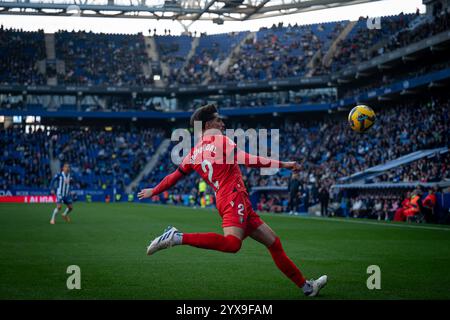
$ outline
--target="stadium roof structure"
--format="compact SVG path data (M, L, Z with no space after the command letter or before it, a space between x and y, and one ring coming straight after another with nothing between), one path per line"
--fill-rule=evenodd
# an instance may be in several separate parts
M167 19L181 21L185 20L193 22L199 20L209 20L220 25L225 21L243 21L251 19L257 19L338 7L378 1L382 0L258 0L0 0L0 14L19 15L41 15L99 17L114 17L156 19Z

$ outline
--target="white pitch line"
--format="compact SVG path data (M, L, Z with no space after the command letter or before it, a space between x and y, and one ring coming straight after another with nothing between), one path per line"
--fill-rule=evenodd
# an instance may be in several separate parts
M327 221L339 222L350 223L361 224L372 225L392 227L409 228L416 229L437 230L446 231L450 231L450 228L438 227L424 226L418 225L398 224L394 224L379 222L362 221L354 220L350 220L338 218L337 219L333 218L312 217L310 216L291 216L283 214L282 214L276 216L280 216L290 218L299 218L308 220L311 219L311 220L324 221L329 222ZM275 215L272 213L266 213L264 214ZM352 219L357 219L355 218L349 218Z
M437 230L450 232L450 228L425 226L419 225L398 224L394 224L379 222L362 221L354 220L341 219L316 217L306 216L292 216L285 214L276 214L268 212L263 212L262 215L268 215L280 217L291 218L299 218L308 220L308 219L327 222L329 221L336 222L350 223L380 226L406 228L414 229ZM218 211L214 208L197 208L195 209L191 207L171 205L153 204L146 204L149 205L162 207L167 206L180 209L199 210L203 211L212 210ZM354 219L353 217L349 219Z

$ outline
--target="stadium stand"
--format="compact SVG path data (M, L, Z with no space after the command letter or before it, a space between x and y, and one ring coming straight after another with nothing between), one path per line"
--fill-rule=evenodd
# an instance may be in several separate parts
M199 42L192 57L188 60L182 68L177 68L177 65L171 72L169 80L170 83L178 83L182 84L201 83L217 73L215 71L219 65L228 55L235 46L246 36L247 32L241 32L237 33L213 35L208 36L204 35L200 37ZM182 42L180 42L181 47Z
M301 163L303 169L300 175L301 184L305 194L307 206L318 203L318 191L322 186L329 188L340 178L362 171L367 168L393 160L415 151L445 146L449 145L449 122L448 116L449 100L433 100L417 104L413 102L380 111L378 120L374 128L374 135L359 137L357 133L349 132L345 121L336 121L336 115L328 116L315 122L309 120L288 123L284 122L280 128L281 133L280 154L281 159L292 159ZM282 170L278 174L271 176L261 176L258 170L242 168L249 188L260 187L269 187L269 191L275 187L287 187L289 176L288 172ZM448 179L448 161L438 160L444 170L442 174L436 176L436 166L420 166L420 161L411 165L427 169L415 180L409 180L415 183L432 181L436 182ZM176 166L163 160L158 167L157 173L147 176L141 187L147 184L154 185L168 172L175 170ZM186 194L195 196L195 177L190 177L186 182L175 187L171 194L181 196ZM275 206L277 212L286 207L286 196L278 195L272 198L265 196L261 201L270 207ZM233 123L231 127L246 128L241 123ZM164 159L171 157L169 151Z
M49 139L47 133L41 130L36 131L31 134L24 134L23 129L12 128L2 129L0 131L0 142L2 149L0 168L0 188L5 191L13 186L20 189L29 187L36 188L48 188L51 178L48 149Z
M380 55L437 34L449 29L449 13L445 11L430 17L417 14L404 14L380 18L381 28L367 28L367 19L360 18L347 36L339 40L330 65L324 65L320 61L350 21L344 21L298 26L275 26L261 29L241 45L241 41L250 33L244 32L215 35L201 35L192 56L188 59L189 53L193 46L194 38L188 35L176 36L167 35L154 37L161 62L170 67L165 79L169 86L208 83L221 83L258 80L267 80L316 75L322 75L340 71L350 64L354 65ZM63 70L57 72L59 84L132 86L152 85L154 81L150 74L143 72L143 67L152 63L146 52L146 46L143 35L99 34L88 32L73 32L61 31L55 34L56 59L63 62ZM37 70L36 63L46 59L43 31L32 33L15 30L6 30L1 28L3 55L15 61L1 59L5 63L0 78L0 83L37 84L46 84L45 76ZM229 56L230 62L227 69L219 70L218 66ZM241 46L238 53L232 55L232 51L237 45Z
M418 181L427 183L428 182L438 182L446 180L450 180L450 155L447 151L444 155L435 154L431 157L423 158L411 164L399 167L389 171L382 175L375 178L372 182L416 182Z
M43 31L33 32L25 32L21 30L5 29L2 25L0 28L0 84L19 84L34 85L45 84L46 80L44 75L38 67L38 62L45 59L45 54L44 35Z
M415 162L421 161L427 158L437 159L441 159L442 155L448 152L448 147L440 147L442 148L428 149L413 152L400 157L393 160L388 161L382 164L372 167L360 172L355 173L349 176L340 179L338 181L355 183L368 182L375 180L381 179L383 178L379 178L380 174L389 173L390 170L397 170L403 167L405 168L412 163ZM412 181L419 181L418 177L416 180L409 180Z
M226 73L222 75L215 73L212 82L226 82L248 80L266 80L300 76L306 74L306 66L317 51L326 51L333 39L343 27L346 23L340 22L335 23L331 23L311 25L264 29L257 32L254 39L247 40L239 53L231 58L232 62L229 67Z
M411 21L417 16L415 15L407 15L401 14L397 16L385 17L380 18L380 28L367 29L367 19L361 18L359 20L347 37L338 44L338 48L334 57L331 69L333 72L338 71L345 67L349 62L352 64L356 64L362 61L367 60L373 56L373 52L377 52L375 49L377 44L387 40L391 36L400 30L406 28Z
M142 34L134 35L125 35L97 34L79 31L81 32L59 32L55 34L56 44L56 58L64 61L65 67L64 73L58 73L58 82L66 84L90 85L113 84L118 86L127 85L147 85L153 83L153 78L144 76L143 69L143 65L149 61L145 51L145 44Z
M400 29L400 31L392 36L389 41L382 49L378 51L380 54L394 50L407 45L427 38L450 29L450 13L447 11L443 11L435 14L432 18L426 19L424 23L417 25L412 28Z
M48 85L48 79L54 76L46 62L45 33L0 29L0 107L3 122L17 113L23 116L44 114L44 128L30 131L24 121L1 130L2 160L0 168L0 188L7 189L49 188L52 160L72 163L77 190L123 192L143 169L163 139L170 136L169 128L185 125L190 111L199 106L213 101L230 117L227 126L246 129L250 126L279 128L281 133L280 158L299 161L302 166L299 211L305 212L319 204L319 189L347 183L345 177L396 160L397 167L383 169L375 176L356 185L333 189L334 213L340 215L393 220L406 188L410 191L420 184L427 187L438 182L449 182L449 152L429 158L418 158L401 164L400 157L435 148L449 148L449 98L444 89L450 73L446 47L442 46L425 62L417 63L411 58L385 68L376 65L369 75L351 74L347 79L332 77L360 64L450 29L448 12L436 12L432 15L404 14L381 18L381 29L368 29L364 17L353 24L345 21L299 26L275 26L257 31L215 35L187 36L153 36L161 61L170 71L162 75L168 87L156 87L151 72L144 35L99 34L61 31L55 34L56 61L63 66L55 69L58 86ZM288 207L286 191L291 174L283 169L273 176L265 176L255 169L242 168L248 189L253 191L252 200L260 211L286 212ZM345 117L349 107L362 101L375 107L377 120L369 135L360 135L349 130ZM192 175L168 192L152 200L185 205L201 205L197 191L198 177ZM141 180L138 188L154 185L166 174L176 169L176 165L168 161L173 144L152 171ZM93 121L84 122L85 118L120 119L107 130ZM308 81L320 77L318 84L300 84L299 79ZM162 120L158 123L144 124L146 118ZM370 194L363 190L376 185L377 189ZM329 64L322 63L323 57L331 54ZM191 92L187 88L200 85L206 86ZM138 127L126 123L130 120L140 122ZM264 87L245 87L250 82ZM43 93L31 94L42 86ZM339 41L342 32L352 30ZM288 84L282 89L277 86L284 81ZM74 127L73 119L78 119L80 126ZM228 68L219 68L228 59ZM425 98L419 98L418 93L425 93ZM397 190L391 194L384 189ZM284 111L288 116L278 117Z
M58 159L61 164L66 162L71 163L75 182L75 189L95 189L102 190L116 188L120 191L139 173L163 138L163 131L159 129L116 131L112 132L94 128L80 128L66 127L46 132L39 130L25 134L24 127L12 127L1 130L1 144L7 148L3 151L0 184L3 190L13 187L17 189L24 188L48 188L51 177L49 161L49 143L53 143L53 157Z
M373 189L364 191L342 198L342 205L335 208L335 214L339 216L358 218L369 218L388 221L409 221L414 220L419 222L438 223L449 223L449 217L442 209L442 202L438 200L432 208L428 207L427 198L428 194L436 194L439 198L443 196L443 189L436 187L430 187L426 188L419 186L408 191L391 189ZM419 196L419 213L413 216L406 217L401 214L403 210L410 208L410 201L414 196Z
M449 146L449 123L448 118L449 100L435 99L424 103L417 104L412 102L380 111L373 131L375 135L356 137L356 133L349 132L345 121L336 121L336 115L329 115L315 121L308 120L282 123L280 128L282 133L280 147L280 156L285 159L289 158L300 162L303 169L300 175L302 194L303 211L318 202L318 188L323 187L330 188L338 179L418 150ZM17 126L2 131L2 145L9 147L3 152L1 185L5 188L36 187L47 188L50 176L48 155L44 152L48 149L49 134L53 136L55 156L62 162L72 163L78 188L103 190L115 187L120 191L139 173L164 136L162 129L129 131L123 130L108 132L103 129L67 128L48 133L38 131L24 135L23 126ZM407 181L414 183L427 182L448 181L448 156L438 159L435 166L431 161L419 160L404 166L397 167L394 172L387 171L373 182L391 181L395 183ZM189 204L198 202L196 188L199 178L192 174L186 181L155 201L171 202ZM258 170L243 168L248 188L265 187L269 190L277 187L286 188L289 177L288 172L282 171L273 176L261 176ZM140 187L156 184L166 174L177 168L170 160L170 150L152 172L141 181ZM258 207L276 212L285 211L287 206L286 196L282 194L275 195L265 194L258 201ZM246 127L238 122L230 122L231 127Z
M149 159L162 139L162 130L154 129L123 131L84 130L65 129L54 133L57 138L55 142L56 146L55 151L61 163L67 162L72 164L74 173L82 189L87 188L91 189L100 188L104 189L114 187L122 191L127 184L138 174Z
M171 83L177 80L177 76L181 69L184 65L188 54L191 49L192 43L192 37L185 35L177 36L169 36L155 36L155 41L161 58L161 62L167 64L170 68L170 73L168 76L167 80Z

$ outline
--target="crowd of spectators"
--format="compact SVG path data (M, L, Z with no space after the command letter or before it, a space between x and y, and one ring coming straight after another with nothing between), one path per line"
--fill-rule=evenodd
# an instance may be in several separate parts
M298 161L303 169L299 173L301 203L305 208L319 202L321 188L329 189L338 179L418 150L449 146L449 99L440 98L406 103L377 110L377 122L367 134L363 135L352 132L340 114L329 115L318 119L278 121L280 132L279 158ZM59 159L61 163L68 162L72 165L76 188L103 189L115 187L120 191L139 173L154 153L156 148L165 136L162 129L138 129L124 130L117 128L111 131L94 128L61 128L51 131L37 131L26 134L21 127L4 129L0 133L1 142L3 146L0 181L0 187L48 187L50 176L49 150L53 149L53 158ZM429 159L423 159L387 172L375 178L374 182L435 182L449 179L449 153ZM290 175L288 171L280 170L276 175L261 175L259 170L242 167L242 170L247 188L267 186L288 187ZM171 162L169 147L168 153L162 156L151 174L143 179L139 188L155 185L166 175L176 169L177 165ZM186 195L197 198L199 177L193 173L163 196L178 199ZM286 196L282 194L274 195L268 193L258 202L258 209L278 212L286 211L289 203ZM394 200L388 197L382 198L372 195L376 218L383 219L393 212ZM247 129L249 125L230 121L226 127ZM359 201L355 206L348 204L347 209L358 209ZM268 121L263 127L274 128Z
M77 32L70 32L62 31L55 34L56 57L64 62L65 69L63 73L58 73L58 83L64 84L85 85L112 85L116 86L131 85L148 85L153 83L153 79L149 74L145 75L143 70L144 64L149 64L149 58L146 52L146 48L143 35L141 34L134 35L116 34L99 34L81 31Z
M406 15L401 14L397 16L387 17L382 17L380 21L381 25L380 29L375 28L370 30L365 26L366 22L366 18L360 18L355 32L339 42L333 61L331 68L332 71L337 71L345 67L350 63L355 65L361 62L366 61L379 55L404 47L408 45L430 37L439 33L450 29L450 11L442 11L432 16L419 16L419 13ZM417 25L409 26L415 18L421 18L423 21ZM327 68L323 70L329 71Z
M159 161L153 170L148 175L144 177L140 184L140 188L144 188L150 186L154 186L158 184L166 175L174 171L179 166L172 161L172 148L178 143L172 142L167 152L160 156ZM195 196L198 192L198 184L200 180L199 176L194 174L184 177L183 183L179 183L172 187L169 194L180 195L186 194Z
M193 38L189 36L156 36L160 60L170 68L165 79L169 85L235 82L250 80L267 80L303 76L311 69L310 75L320 75L339 70L351 64L357 64L373 57L436 34L449 28L449 13L445 11L430 20L409 30L409 25L419 14L403 14L380 18L380 28L367 28L367 18L361 17L351 33L338 43L331 65L322 63L323 57L331 44L347 25L348 21L302 26L276 26L259 30L254 38L247 39L237 52L231 55L230 63L225 71L218 68L235 46L246 36L246 32L217 35L201 36L199 46L188 60L188 52ZM61 32L56 35L57 57L65 61L66 71L58 76L60 83L83 84L147 85L153 82L152 78L143 76L142 66L149 61L142 35L107 35L82 32Z
M399 209L401 200L401 194L377 190L372 190L369 192L361 192L356 196L349 198L342 198L340 202L339 207L335 209L333 214L337 216L360 218L367 218L380 220L391 221L394 219L395 212Z
M334 215L346 217L375 219L379 220L400 222L405 221L411 221L433 223L448 223L449 216L436 208L437 200L436 195L439 195L443 190L437 186L428 188L417 186L416 188L400 190L390 190L386 189L382 190L367 190L358 192L357 194L349 197L342 197L340 204L334 211Z
M247 33L234 33L200 37L200 45L187 61L189 49L182 49L193 42L190 36L162 36L156 38L168 40L158 40L158 48L161 61L169 67L169 73L165 79L170 85L179 84L219 83L252 80L267 80L303 76L311 68L311 75L320 75L339 70L350 64L355 64L429 36L448 29L448 13L446 12L428 22L420 24L409 31L408 26L419 14L404 14L380 18L380 28L367 28L367 18L361 17L351 33L339 42L330 66L322 63L322 58L331 44L347 25L349 21L301 26L276 26L259 30L254 38L247 39L236 53L232 54L228 68L222 71L219 67L231 51L244 37ZM108 48L92 35L82 35L84 41L88 41L87 45L79 45L76 52L88 56L90 52L82 52L87 48L100 46ZM118 60L111 64L120 66L117 72L121 75L109 77L114 82L129 84L131 79L122 79L130 74L129 70L121 70L124 59L120 58L120 48ZM133 56L142 57L139 51L144 45L142 41L130 38L126 41L133 41L137 43ZM91 76L81 76L83 82L92 77L92 62L82 66ZM143 59L134 59L133 64L124 64L127 68L144 63ZM144 84L152 80L139 78L133 83ZM68 77L73 78L73 74L80 80L75 71L71 70ZM133 50L133 46L127 43L122 47ZM75 39L70 42L71 47L75 41ZM71 48L68 55L75 50ZM107 58L100 62L108 62ZM107 76L102 80L107 82ZM62 52L67 55L68 50ZM312 65L307 66L311 61ZM202 46L202 42L207 44Z
M303 168L300 178L305 185L313 185L317 188L321 185L331 185L337 178L347 176L373 166L386 162L415 151L428 148L445 146L449 144L449 121L448 116L449 101L432 101L422 104L405 105L379 111L377 121L370 134L360 135L350 131L345 121L336 121L336 115L330 116L316 123L301 122L287 123L281 130L280 156L299 161ZM254 185L287 185L287 178L280 175L266 177L260 176L255 171L255 180ZM414 112L410 111L413 106Z
M356 65L361 62L369 59L376 44L386 39L393 34L407 27L409 22L417 16L409 14L408 15L400 14L401 15L386 17L381 17L380 22L380 28L367 28L367 17L361 17L348 36L338 42L331 67L331 71L335 72L349 65Z
M436 13L431 19L422 24L420 24L416 27L411 29L407 28L399 29L399 32L394 34L384 46L377 51L378 54L383 54L419 41L425 39L442 32L450 29L450 11L447 10Z
M46 78L40 71L37 64L46 57L45 52L44 32L42 30L35 32L28 32L16 29L5 29L2 24L0 28L0 84L12 84L37 85L46 84Z
M271 28L262 28L252 37L248 37L236 52L231 52L249 33L243 32L215 35L202 35L199 39L199 44L192 56L188 58L194 38L190 36L155 36L161 62L169 68L164 80L170 85L183 84L219 83L279 79L302 76L321 75L340 70L350 64L354 65L379 55L421 40L449 29L450 25L450 13L446 10L431 16L415 14L403 14L380 18L380 28L367 26L367 18L361 17L349 34L338 42L331 64L323 59L329 48L350 21L345 21L299 26L275 26ZM46 84L46 77L57 75L58 83L77 85L112 85L116 86L133 85L145 86L155 83L151 74L150 60L143 35L107 34L98 34L83 31L75 32L61 31L55 34L56 59L63 62L63 68L57 68L54 62L50 64L46 62L44 31L32 32L0 28L1 61L0 66L0 83L39 84ZM416 19L424 21L415 24L411 23ZM39 61L43 61L41 68L36 67ZM221 66L229 56L230 61Z
M123 130L119 128L109 131L94 128L84 129L65 128L54 132L51 139L54 144L54 156L58 158L61 163L67 162L72 165L73 171L80 188L100 189L115 188L122 191L141 171L152 156L164 135L162 129L141 129Z
M200 37L198 45L193 55L187 60L187 56L181 56L178 54L173 54L166 58L166 63L182 62L182 64L176 63L170 66L170 73L167 78L167 82L171 84L202 84L203 82L217 82L216 79L213 81L211 80L217 73L220 63L223 62L230 52L247 34L247 32L234 32L227 34L222 34L206 36L206 35ZM177 47L171 49L175 53L179 52Z
M442 62L438 62L420 67L414 67L408 66L409 70L395 71L395 74L390 74L385 73L378 79L370 78L369 83L356 86L343 87L339 90L340 98L347 98L356 96L367 92L371 90L377 89L389 86L402 81L407 80L425 75L431 73L435 71L443 70L450 67L450 61L446 61Z
M0 130L0 141L2 148L0 171L0 189L5 190L12 188L48 188L51 178L50 150L54 150L51 158L58 159L60 164L67 162L71 165L74 179L73 189L108 189L115 188L120 191L136 177L147 163L164 137L164 131L160 129L140 129L124 130L117 128L113 131L107 131L103 128L79 128L69 127L48 131L38 130L25 133L23 125Z
M254 39L248 39L241 47L240 51L231 56L231 62L225 73L212 72L212 78L211 82L230 82L250 80L268 80L301 76L305 74L307 70L307 64L318 51L325 51L332 40L342 29L346 23L339 22L321 25L312 25L265 29L258 31Z
M162 41L158 43L158 49L160 57L160 62L164 63L173 67L178 64L183 64L186 58L186 56L181 54L177 54L180 52L180 43L177 41ZM188 39L190 44L191 39L189 37Z
M287 195L283 194L271 194L273 195L262 194L257 204L256 209L257 210L263 212L283 213L288 211L288 206L289 204Z
M437 182L446 180L450 180L450 152L443 154L434 154L430 160L430 157L424 158L406 165L401 166L394 169L390 170L383 174L374 178L371 182L422 182L426 183L433 182Z
M0 190L9 190L12 188L47 188L50 182L51 178L48 149L49 149L49 138L44 131L38 130L30 134L24 134L23 131L12 128L4 129L0 129L0 143L1 147L0 162Z
M450 141L449 114L450 103L448 99L431 100L421 102L412 102L377 110L377 122L368 134L362 135L351 131L344 119L340 119L338 114L329 115L319 120L287 121L280 126L279 158L298 161L302 168L299 174L302 202L305 208L319 202L319 189L324 188L328 189L341 178L418 150L448 146ZM259 170L241 167L248 188L266 186L287 187L289 182L289 172L281 169L276 175L261 175ZM420 168L422 174L414 175L405 167L405 175L419 181L434 181L448 178L448 160L438 159L436 165L420 162L411 165L413 169ZM167 173L175 170L176 166L170 164L165 157L160 164L159 175L148 176L150 184L156 185ZM260 203L268 203L268 207L287 208L286 199L281 196L275 197L273 201L269 195ZM191 175L188 181L176 187L171 193L193 192L191 188L195 185L196 175ZM227 127L247 129L248 125L237 122L229 123ZM445 170L436 176L436 170Z
M393 107L377 110L377 121L367 135L359 135L350 131L344 118L334 114L318 120L286 121L279 127L281 134L280 157L298 161L302 167L300 177L303 202L309 204L318 203L318 189L328 188L340 178L418 150L449 145L449 100L443 98L426 101L409 101ZM48 151L48 144L52 142L55 157L72 164L78 188L107 188L114 186L123 189L143 167L163 137L161 130L114 131L74 129L52 132L50 139L47 132L38 131L25 135L16 129L1 130L3 149L0 180L1 186L32 187L45 187L50 177ZM320 25L280 27L259 30L255 39L246 40L239 54L232 55L232 62L224 74L218 72L216 61L225 59L219 40L199 49L181 69L170 75L170 83L199 83L205 80L216 82L271 79L305 75L307 64L318 50L324 51L347 24L335 23L327 26ZM66 73L57 75L60 83L85 85L98 84L129 85L144 85L152 83L152 79L144 76L143 66L148 60L143 36L93 34L85 32L58 32L56 36L56 57L64 61ZM449 29L449 12L436 14L433 21L424 22L410 30L406 28L416 15L401 15L382 19L382 29L367 30L365 20L361 18L354 32L340 43L332 64L335 71L350 63L358 63L373 56L425 38ZM25 32L18 30L6 30L2 27L0 31L1 60L0 65L0 83L45 84L45 78L38 70L37 63L45 57L44 32ZM420 160L387 172L375 178L372 182L434 182L448 179L449 159L448 154L432 160ZM255 94L219 100L219 108L327 101L335 98L320 94L306 98L296 95L285 95L278 92L271 95ZM273 176L263 176L255 169L242 168L248 186L271 186L288 187L289 174L282 170ZM378 218L384 219L392 214L395 201L386 195L379 197L375 195L366 201L372 201ZM282 195L262 197L258 207L277 212L286 210L289 201ZM174 165L164 157L150 177L146 177L145 183L155 184L166 174L175 169ZM117 100L110 103L110 109L114 111L133 109L148 110L157 109L156 105L148 105ZM198 177L192 176L172 190L175 195L197 194ZM387 75L377 82L358 87L358 92L347 90L343 98L400 79ZM418 75L448 66L448 61L412 71L406 76ZM2 100L1 109L21 109L23 102ZM159 50L168 53L166 63L176 63L170 57L178 48L160 46ZM228 35L234 44L242 40L242 35ZM348 208L362 205L363 199L356 199ZM382 42L387 42L378 50L370 50ZM231 127L246 128L239 123L231 123Z

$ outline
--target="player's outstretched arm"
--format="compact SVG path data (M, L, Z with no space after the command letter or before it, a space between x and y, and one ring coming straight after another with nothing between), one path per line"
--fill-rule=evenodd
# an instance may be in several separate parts
M286 162L282 161L280 163L280 168L285 168L296 172L299 171L300 171L301 167L297 162L293 161Z
M261 168L267 167L284 168L295 171L300 171L300 166L296 161L287 162L271 159L265 157L252 155L242 150L237 150L237 159L240 161L244 161L244 165L248 167Z
M149 188L141 190L138 194L139 201L146 198L150 198L163 192L170 188L178 182L184 175L178 169L172 173L168 175L154 188Z

